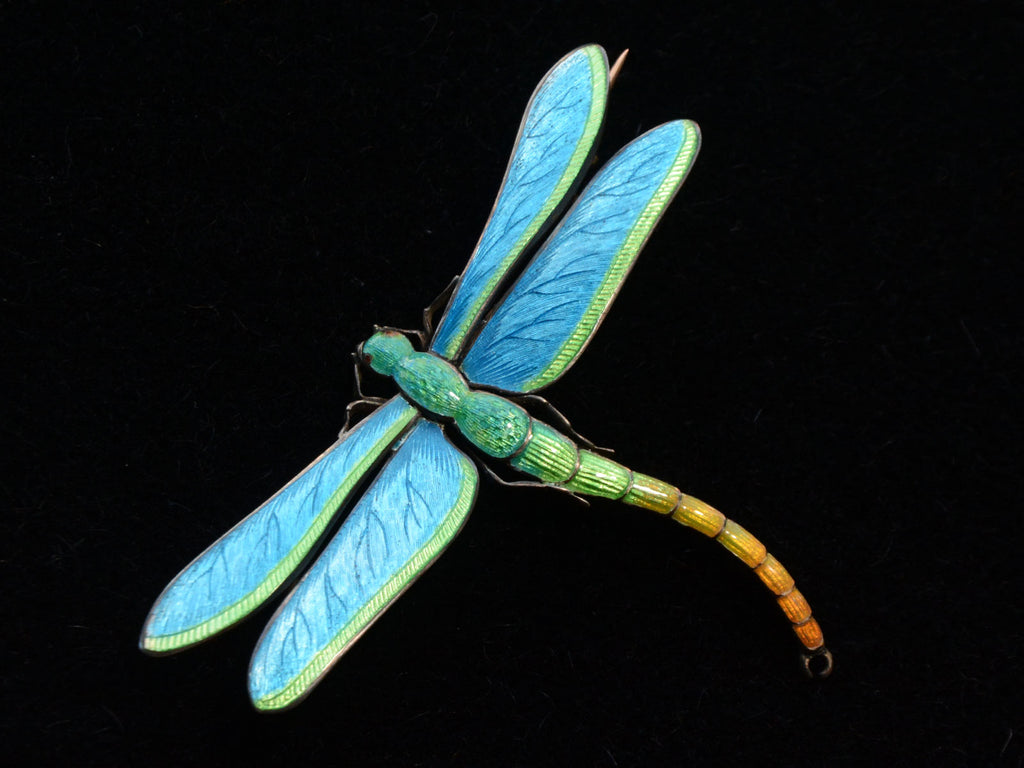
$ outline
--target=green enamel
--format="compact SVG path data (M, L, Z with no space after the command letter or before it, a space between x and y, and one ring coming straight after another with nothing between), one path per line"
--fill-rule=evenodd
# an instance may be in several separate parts
M475 446L488 455L497 458L506 458L520 449L529 432L530 416L523 408L508 400L495 394L479 391L471 391L464 400L460 409L454 416L459 429Z
M675 486L647 475L634 471L632 486L621 500L628 504L652 510L661 514L667 514L673 511L679 503L682 494Z
M564 483L575 473L578 457L578 449L573 442L548 425L535 420L532 423L531 439L520 453L509 461L514 468L539 478L542 482L554 483Z
M470 393L468 386L459 372L448 362L432 354L419 352L412 352L397 362L393 375L396 382L407 395L424 408L438 416L453 417L463 406L463 401Z
M579 451L580 464L578 473L563 485L569 490L588 495L614 499L619 499L627 492L631 483L631 471L618 463L587 450Z
M360 346L360 353L364 361L369 364L374 371L385 376L391 376L398 362L413 352L414 348L409 340L403 334L393 331L379 331Z

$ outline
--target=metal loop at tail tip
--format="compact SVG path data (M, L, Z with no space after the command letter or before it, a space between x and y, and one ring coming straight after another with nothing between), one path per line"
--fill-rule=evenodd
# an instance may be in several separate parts
M834 662L832 654L826 647L822 647L812 652L802 653L800 657L802 668L807 677L814 679L823 679L830 676L834 667ZM822 663L815 663L820 659Z

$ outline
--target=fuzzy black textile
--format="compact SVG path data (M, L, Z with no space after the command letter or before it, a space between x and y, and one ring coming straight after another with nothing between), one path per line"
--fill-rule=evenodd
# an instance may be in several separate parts
M1006 3L532 3L447 8L435 3L210 3L195 9L85 1L62 11L38 2L0 8L0 172L0 337L2 397L0 748L6 765L668 766L673 765L1019 765L1024 762L1021 353L1021 65L1024 13ZM837 665L827 682L803 680L789 628L756 578L718 546L655 515L600 500L587 509L557 492L503 487L484 479L473 517L447 553L366 635L301 707L277 716L256 715L245 694L247 659L271 610L203 646L164 660L141 655L136 638L152 601L178 569L328 446L341 426L354 384L349 354L377 323L408 328L464 264L490 209L525 102L539 78L562 54L587 41L632 53L611 94L600 159L659 122L686 116L700 123L705 141L694 171L653 237L608 318L578 364L546 394L579 430L629 466L675 483L751 528L789 568L820 619Z

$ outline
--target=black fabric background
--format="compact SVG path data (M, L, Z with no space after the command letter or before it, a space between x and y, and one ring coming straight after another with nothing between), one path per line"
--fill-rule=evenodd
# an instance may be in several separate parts
M8 764L113 765L868 765L1019 765L1024 758L1021 640L1021 261L1020 6L978 2L918 4L532 3L454 10L434 4L222 3L191 11L84 2L60 13L36 2L2 8L2 407L2 745ZM790 630L757 580L718 546L657 516L599 500L587 509L554 492L484 485L462 536L295 711L271 717L252 712L244 689L248 658L270 610L207 645L165 660L141 655L136 637L152 601L178 569L333 441L353 389L350 353L377 323L408 327L466 261L491 206L525 102L540 76L563 54L586 41L633 51L611 97L601 158L660 121L689 116L703 127L702 155L585 356L547 395L583 432L631 467L670 480L747 524L792 571L817 612L837 661L834 677L820 684L800 678Z

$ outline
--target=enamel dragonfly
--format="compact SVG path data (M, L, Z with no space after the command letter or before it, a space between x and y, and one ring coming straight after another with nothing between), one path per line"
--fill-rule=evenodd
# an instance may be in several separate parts
M423 351L416 351L408 332L379 328L357 351L357 363L392 379L400 392L389 400L363 400L376 408L277 493L200 554L162 591L145 622L139 646L152 654L176 653L236 624L294 582L311 560L263 631L249 666L249 693L257 710L275 710L293 705L307 695L345 651L438 556L459 531L473 506L479 482L478 466L447 437L456 432L488 460L500 462L542 484L583 496L601 497L652 510L711 537L749 566L773 593L802 644L805 670L821 677L833 666L819 626L789 573L752 534L714 508L667 483L614 462L576 434L552 407L554 426L534 417L525 406L541 401L534 393L558 379L574 363L596 331L648 237L688 174L700 146L699 128L689 120L670 121L639 136L610 159L574 199L603 121L608 91L623 58L610 69L603 48L589 44L566 55L541 80L526 108L503 181L489 219L435 329L428 309ZM343 510L349 511L336 534L314 555Z

